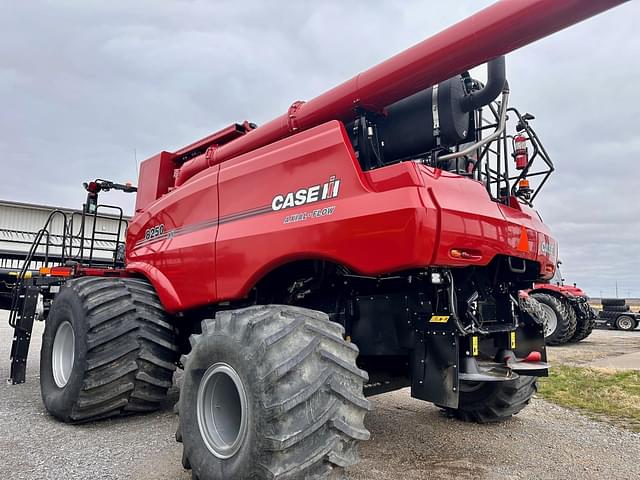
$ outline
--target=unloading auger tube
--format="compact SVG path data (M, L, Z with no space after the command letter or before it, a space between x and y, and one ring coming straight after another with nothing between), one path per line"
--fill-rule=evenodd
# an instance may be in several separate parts
M448 79L457 74L489 61L623 3L628 0L502 0L362 73L307 102L295 102L286 113L224 145L209 147L209 151L185 162L178 171L174 186L179 186L204 169L269 144L296 133L335 119L350 122L359 108L380 112L393 103ZM480 105L491 96L489 91L484 95L477 95L464 102L467 111Z

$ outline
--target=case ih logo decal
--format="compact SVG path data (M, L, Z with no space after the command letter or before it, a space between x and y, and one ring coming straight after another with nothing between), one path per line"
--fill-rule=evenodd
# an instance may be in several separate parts
M337 197L339 190L340 180L332 175L327 183L312 186L307 188L303 188L296 191L277 195L272 199L271 207L273 211L278 211L284 209L303 205Z
M549 257L552 258L555 252L555 245L553 242L549 241L550 242L542 242L541 245L541 252L545 254Z

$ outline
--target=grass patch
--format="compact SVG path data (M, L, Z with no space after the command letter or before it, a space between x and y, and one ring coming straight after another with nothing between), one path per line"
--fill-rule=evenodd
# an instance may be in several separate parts
M640 371L616 371L567 366L554 366L550 371L550 377L539 379L539 393L543 398L563 406L578 409L594 417L604 417L616 424L640 433Z

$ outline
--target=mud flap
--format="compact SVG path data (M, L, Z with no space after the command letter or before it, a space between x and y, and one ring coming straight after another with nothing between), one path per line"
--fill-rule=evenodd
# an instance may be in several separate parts
M454 332L442 330L443 331L426 331L421 334L413 351L411 363L411 395L415 398L432 402L440 406L458 408L459 391L458 364L458 337Z
M544 337L544 325L530 320L525 320L515 332L516 336L515 348L511 345L502 347L508 349L512 349L517 357L524 358L532 352L539 352L541 355L541 362L547 362L547 354ZM526 373L527 375L548 377L548 369L539 369L541 370L530 371Z
M36 316L36 308L40 287L33 285L22 287L20 291L21 297L17 306L18 310L14 315L15 322L10 324L14 329L14 334L11 351L11 370L9 382L14 385L24 383L26 375L26 366L30 343L34 320Z

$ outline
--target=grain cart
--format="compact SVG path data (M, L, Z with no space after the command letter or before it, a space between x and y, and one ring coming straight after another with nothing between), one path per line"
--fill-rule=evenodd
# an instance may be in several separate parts
M567 343L574 343L585 339L591 334L596 324L597 314L589 304L589 298L585 292L574 284L573 286L565 285L560 268L561 262L559 261L554 277L548 282L536 283L529 293L533 298L539 302L545 317L545 340L547 345L561 345Z
M249 122L234 124L175 152L162 152L142 163L134 216L128 226L125 265L103 270L68 265L64 281L51 275L41 278L61 283L47 316L41 356L41 390L46 409L64 422L80 422L158 408L171 384L174 368L184 368L176 438L183 443L183 464L197 479L286 479L339 477L356 459L357 443L370 437L362 421L370 406L366 396L409 386L413 397L434 403L463 420L489 422L506 418L522 410L536 390L536 377L547 374L543 323L518 293L554 276L557 243L530 204L553 168L542 159L535 165L526 148L529 116L509 107L504 54L621 3L613 0L522 0L499 2L311 100L293 103L285 114L259 127ZM28 295L17 296L15 364L26 360L23 346L28 343ZM468 69L488 61L487 84L470 77ZM524 141L507 128L508 120L517 121ZM22 288L37 287L26 278Z

